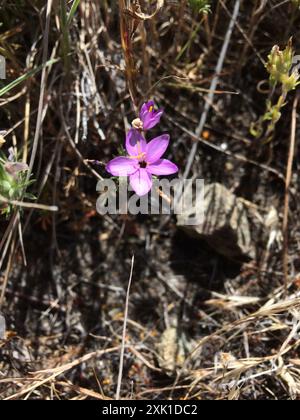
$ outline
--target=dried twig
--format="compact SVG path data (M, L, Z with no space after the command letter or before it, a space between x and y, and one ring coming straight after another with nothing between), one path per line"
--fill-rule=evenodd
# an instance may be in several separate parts
M57 212L58 211L58 207L56 206L51 206L35 203L31 203L15 200L9 200L4 197L0 195L0 202L7 204L13 205L13 206L25 208L30 209L36 209L53 212Z
M297 94L294 100L292 116L291 131L290 145L288 157L287 174L286 172L285 191L284 211L283 224L283 236L284 240L283 245L283 266L285 289L287 293L289 278L288 249L288 241L289 237L288 230L289 208L290 188L292 177L293 161L294 161L296 142L296 134L297 112L297 108L299 100L299 95Z
M44 37L43 48L43 66L41 80L41 84L39 101L36 128L32 151L29 166L29 170L27 174L27 180L29 180L32 172L36 156L40 135L42 126L43 114L44 101L46 84L47 73L47 69L45 65L47 61L48 53L48 46L50 25L51 15L53 0L48 0L47 2L46 17L46 21Z
M101 350L92 352L85 355L71 362L53 369L50 369L42 371L34 372L38 376L35 378L33 378L34 383L22 389L16 393L5 399L8 400L16 399L29 392L30 392L47 383L50 382L60 375L77 366L88 361L89 360L95 357L100 357L106 354L118 351L120 347L114 347L105 350ZM43 378L40 376L44 374L50 375Z
M132 48L132 37L135 31L136 27L136 22L134 18L128 15L125 0L119 0L120 23L121 41L124 54L126 69L125 69L128 87L133 104L135 108L136 114L138 107L138 93L136 85L136 72L135 65Z
M122 341L120 358L119 371L117 387L116 396L116 400L120 400L120 395L122 379L123 372L124 358L125 349L126 333L128 315L129 297L132 280L134 264L135 259L133 255L131 265L131 270L128 285L125 307L124 319L123 328Z

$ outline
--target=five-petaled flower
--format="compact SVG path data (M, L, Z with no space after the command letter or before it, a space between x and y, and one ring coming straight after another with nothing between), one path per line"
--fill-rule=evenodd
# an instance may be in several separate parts
M178 167L170 161L162 158L168 147L170 139L170 136L166 134L153 139L148 144L142 134L136 129L132 128L128 133L126 139L126 149L129 156L127 157L119 157L114 159L108 163L106 169L111 175L120 177L129 176L130 180L130 185L137 195L142 196L146 195L151 189L153 184L152 177L154 175L170 175L178 172Z
M159 123L164 111L162 110L156 110L154 101L148 101L147 103L143 104L139 116L139 117L142 122L144 132L145 131L149 130L156 126Z

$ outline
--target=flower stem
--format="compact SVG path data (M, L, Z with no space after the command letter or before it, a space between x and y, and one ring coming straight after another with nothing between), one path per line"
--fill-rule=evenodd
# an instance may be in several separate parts
M120 26L121 40L125 61L125 67L126 76L128 87L130 94L135 109L136 115L138 108L138 93L136 85L136 71L133 53L132 46L132 38L134 27L135 22L133 18L126 14L126 0L119 0L120 22Z

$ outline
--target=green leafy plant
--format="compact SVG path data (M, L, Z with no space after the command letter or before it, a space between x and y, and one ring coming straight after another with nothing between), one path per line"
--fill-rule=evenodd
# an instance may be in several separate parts
M62 40L61 44L62 54L64 62L65 68L68 72L70 69L70 33L69 35L70 26L77 10L81 0L74 0L69 12L66 0L60 0L60 19L62 34Z
M2 153L0 155L0 214L9 216L14 209L15 206L11 202L21 200L24 198L31 199L35 199L35 197L28 193L24 193L29 185L34 181L30 180L27 180L27 174L28 166L21 162L17 162L13 153L13 149L10 149L10 154L8 158Z
M176 58L176 62L178 62L190 47L197 35L208 13L211 12L211 0L189 0L189 5L194 13L197 14L202 15L202 17L198 23L194 26L190 36L188 40L185 45L181 49Z
M211 10L211 1L209 0L189 0L189 4L193 11L199 13L209 13Z
M275 128L282 115L281 111L286 104L286 101L288 93L293 90L300 84L299 79L299 73L296 67L294 67L296 56L292 44L291 38L286 48L282 52L279 47L280 46L275 45L268 57L266 68L269 74L270 95L266 102L266 110L263 116L256 122L251 125L250 132L257 139L263 139L264 144L272 141ZM279 88L279 98L276 100L276 94Z

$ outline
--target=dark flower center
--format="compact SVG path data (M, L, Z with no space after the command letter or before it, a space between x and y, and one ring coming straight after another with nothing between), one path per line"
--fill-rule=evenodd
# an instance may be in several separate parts
M139 162L140 168L145 169L147 166L147 162L143 161L141 162Z

